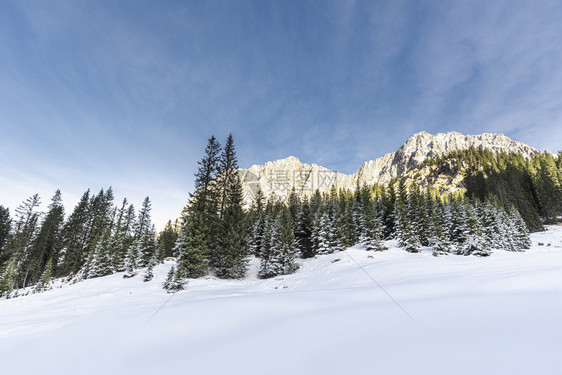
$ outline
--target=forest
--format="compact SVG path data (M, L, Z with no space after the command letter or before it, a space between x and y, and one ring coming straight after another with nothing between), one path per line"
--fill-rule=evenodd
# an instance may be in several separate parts
M543 224L555 223L562 215L562 156L538 152L531 160L514 153L494 153L490 150L473 148L426 160L423 164L438 167L445 163L454 164L465 173L466 194L447 194L429 188L422 191L417 185L406 186L405 180L399 177L386 186L358 186L352 191L333 189L328 193L299 198L295 187L285 202L267 197L258 190L251 207L244 207L233 136L229 135L223 148L214 136L209 139L197 170L194 189L179 219L170 222L157 234L151 219L151 202L147 196L138 211L125 199L116 206L111 188L101 190L96 194L86 191L71 213L66 217L60 190L56 190L45 213L37 211L41 203L38 194L28 198L17 209L13 218L7 208L0 206L0 294L4 297L17 296L23 288L34 293L50 288L55 278L70 283L120 272L126 277L135 277L142 271L144 281L151 281L153 267L167 258L174 257L178 266L173 266L163 287L171 292L184 289L190 279L208 275L228 279L245 278L249 256L260 258L259 278L266 278L293 273L298 269L297 259L341 251L358 244L368 251L385 251L385 240L396 240L398 245L408 252L418 252L428 247L435 256L452 255L489 256L494 250L523 251L530 246L529 232L543 230Z

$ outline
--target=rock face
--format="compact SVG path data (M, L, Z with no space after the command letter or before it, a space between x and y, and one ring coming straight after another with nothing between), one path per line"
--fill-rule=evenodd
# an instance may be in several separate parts
M321 193L330 191L333 187L354 190L357 185L387 184L392 178L399 176L407 170L420 164L428 157L434 157L473 147L477 148L481 147L497 152L503 151L519 153L526 157L531 157L537 150L523 143L514 141L502 134L486 133L479 135L466 135L456 132L440 133L433 135L426 132L420 132L411 137L395 152L387 154L377 159L365 162L356 173L349 175L335 172L318 165L302 163L294 156L260 165L254 165L247 169L240 169L239 172L243 185L245 205L251 204L256 193L260 188L266 197L272 196L285 201L294 186L298 196L310 196L318 189Z

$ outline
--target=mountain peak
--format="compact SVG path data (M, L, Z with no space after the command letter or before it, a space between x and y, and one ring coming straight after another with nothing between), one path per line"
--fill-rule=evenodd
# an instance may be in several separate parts
M293 186L300 195L312 195L317 188L321 192L328 192L333 188L354 190L357 185L387 184L391 179L399 176L410 168L421 164L426 158L439 156L470 148L487 148L495 153L503 151L519 153L528 158L539 151L523 143L515 141L500 133L485 133L478 135L467 135L454 131L433 135L424 130L413 135L395 152L387 154L377 159L365 162L355 174L347 175L335 172L316 164L310 164L302 163L296 156L289 156L284 159L268 162L262 165L254 165L249 168L240 170L246 204L250 204L257 190L261 190L267 197L272 195L279 199L283 200L287 198Z

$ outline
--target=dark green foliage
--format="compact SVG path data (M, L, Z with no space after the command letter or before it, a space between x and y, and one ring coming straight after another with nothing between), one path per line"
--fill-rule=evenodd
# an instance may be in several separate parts
M220 200L222 203L222 195L218 184L214 181L219 171L219 161L220 145L213 136L208 141L204 156L199 162L199 169L195 176L195 192L192 196L182 219L184 226L174 251L179 255L176 277L189 277L193 278L200 277L208 273L209 263L216 249L217 231L217 226L219 218Z
M382 240L383 238L383 231L382 224L373 207L365 210L363 214L363 223L361 237L361 243L365 246L366 250L371 251L381 251L387 249Z
M176 270L175 266L172 266L167 276L166 280L163 284L163 288L169 292L167 293L174 293L181 290L184 290L187 283L188 285L187 276Z
M214 258L212 262L216 276L220 278L242 278L246 275L248 246L247 241L245 216L242 207L242 188L239 180L238 175L234 175L228 185L226 194L227 200L224 207L223 217L220 221L217 242L217 248L214 254Z
M26 257L19 269L29 275L26 280L27 285L32 285L38 282L45 269L46 263L51 261L51 269L57 262L62 246L62 238L61 233L64 220L64 209L62 204L61 193L57 190L48 208L48 212L42 221L40 228ZM54 259L55 264L52 263Z
M16 274L15 283L16 287L23 287L28 285L27 279L29 275L29 265L31 262L31 249L38 230L39 219L40 215L36 210L40 203L40 197L36 194L22 203L16 210L16 219L12 235L10 237L8 242L5 246L4 253L4 257L16 260Z
M175 244L179 236L177 225L172 224L171 219L166 225L163 230L159 233L156 241L159 250L158 253L158 258L160 261L167 257L172 257Z
M297 246L299 253L302 258L309 258L315 255L312 238L313 224L313 217L311 211L311 207L308 201L306 199L301 202L296 216L295 237Z
M84 253L87 241L89 231L90 211L90 191L88 190L83 195L65 224L62 231L63 251L63 258L56 274L58 276L65 276L76 273L80 270L85 260L85 254Z
M294 230L289 209L284 209L278 215L272 226L271 232L270 245L267 252L263 254L259 273L258 274L260 278L268 278L280 275L285 275L293 273L298 269L298 265L295 261L297 252L294 235Z
M0 298L7 296L11 293L15 286L15 280L17 272L17 267L15 258L11 259L7 265L0 275Z
M10 234L11 228L11 221L12 221L10 216L9 209L4 207L0 205L0 270L8 259L8 257L5 258L3 254L3 250L8 240Z
M449 170L452 163L457 163L459 168L463 170L466 175L464 182L467 189L466 195L470 198L484 201L497 198L504 210L509 210L512 205L516 208L531 231L537 231L544 230L543 222L550 223L557 221L562 214L562 179L560 169L560 157L556 158L549 153L535 154L530 161L526 159L520 154L500 152L496 154L487 149L472 148L455 152L432 159L427 159L424 165L435 165L438 171Z
M53 273L53 264L52 259L49 259L41 276L35 288L36 291L39 292L49 289Z

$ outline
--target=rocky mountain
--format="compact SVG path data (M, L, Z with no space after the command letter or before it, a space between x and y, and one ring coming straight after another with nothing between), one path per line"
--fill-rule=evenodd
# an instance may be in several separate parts
M299 196L311 195L318 189L321 193L330 191L333 187L354 190L357 185L387 184L392 178L399 176L411 168L420 165L427 157L434 157L473 147L477 148L481 147L497 152L503 151L520 153L526 157L531 157L537 150L523 143L512 140L503 134L487 133L476 135L466 135L456 132L440 133L433 135L426 132L420 132L411 137L395 152L386 154L379 158L364 163L354 174L348 175L332 171L319 165L302 163L299 159L293 156L261 165L254 165L247 169L240 169L239 172L243 185L245 203L250 204L257 191L261 189L266 197L273 195L282 200L286 199L294 186Z

